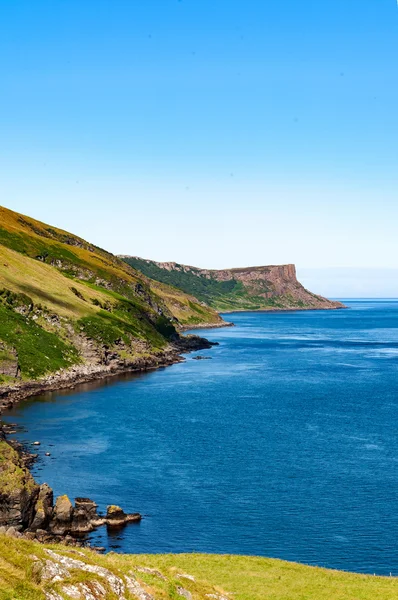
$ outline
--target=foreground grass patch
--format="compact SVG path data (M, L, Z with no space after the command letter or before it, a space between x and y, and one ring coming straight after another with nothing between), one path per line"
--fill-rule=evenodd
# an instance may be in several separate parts
M398 596L398 578L376 577L349 573L318 568L266 558L222 555L183 554L179 555L122 555L117 559L127 563L131 561L164 571L175 570L187 573L228 591L235 600L396 600Z
M53 586L37 577L34 566L35 561L54 560L53 555L47 553L46 548L60 555L80 560L88 564L102 567L122 578L133 574L156 600L184 598L179 592L183 588L191 594L193 600L226 597L233 600L395 600L398 596L398 579L360 575L317 568L265 558L237 556L194 554L171 555L126 555L110 553L106 555L99 555L87 550L76 550L57 545L45 546L25 540L8 538L0 534L0 600L44 600L44 590L55 589L63 595L61 584L55 582ZM96 576L84 571L72 571L66 583L92 582ZM106 597L113 600L118 597L110 592ZM136 598L135 594L125 593L128 599Z

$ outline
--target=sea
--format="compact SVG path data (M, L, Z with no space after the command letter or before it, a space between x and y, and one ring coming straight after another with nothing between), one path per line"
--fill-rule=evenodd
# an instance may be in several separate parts
M199 552L264 556L356 572L398 576L398 300L345 300L347 310L280 312L234 313L223 315L234 327L204 330L200 334L219 344L208 350L187 354L183 363L145 373L129 375L31 399L7 412L5 419L24 428L16 437L28 445L41 441L33 473L38 482L47 482L57 495L93 498L104 512L108 504L118 504L127 512L141 512L143 520L117 531L101 528L91 535L91 543L116 552L143 553Z

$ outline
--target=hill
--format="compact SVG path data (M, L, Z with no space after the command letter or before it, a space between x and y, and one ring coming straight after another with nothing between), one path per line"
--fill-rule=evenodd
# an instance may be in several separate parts
M164 283L175 287L193 295L209 306L220 312L247 310L282 310L329 309L344 308L341 303L328 300L305 289L297 279L295 265L265 266L219 270L207 270L171 262L162 263L131 256L121 256L126 263L147 276Z
M48 376L56 372L62 386L67 385L67 380L86 379L129 368L142 368L175 361L181 349L201 341L180 336L179 332L185 328L203 325L222 325L223 321L215 311L184 292L150 279L110 253L74 235L4 208L0 206L0 397L6 395L15 384L19 387L28 381L47 379L46 386L51 385Z
M0 600L122 600L163 600L167 599L182 600L301 600L396 600L398 593L398 579L359 575L305 566L271 559L252 557L205 555L118 555L113 553L103 556L84 549L78 550L59 545L48 546L21 539L14 539L0 533Z

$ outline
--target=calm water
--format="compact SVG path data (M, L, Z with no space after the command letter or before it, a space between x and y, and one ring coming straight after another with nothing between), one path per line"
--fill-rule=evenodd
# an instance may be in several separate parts
M207 338L220 342L219 347L199 353L213 359L195 362L190 354L184 364L99 386L83 387L71 394L57 394L26 403L8 416L26 427L25 441L41 440L41 459L33 470L38 480L48 482L58 494L92 497L103 510L108 502L122 505L126 510L142 512L145 516L141 524L127 527L122 533L110 538L103 527L95 536L95 542L116 550L132 552L171 552L194 551L264 555L347 570L398 575L398 301L349 301L350 311L304 312L279 314L243 313L225 316L237 327L206 332Z

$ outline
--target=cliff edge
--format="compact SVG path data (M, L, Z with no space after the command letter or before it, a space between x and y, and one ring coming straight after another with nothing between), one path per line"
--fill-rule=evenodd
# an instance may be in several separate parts
M297 280L295 264L263 266L217 270L202 269L173 262L165 262L161 263L136 257L121 256L124 261L147 276L166 284L172 285L194 296L220 312L247 310L305 310L334 309L345 308L342 303L329 300L308 290Z

